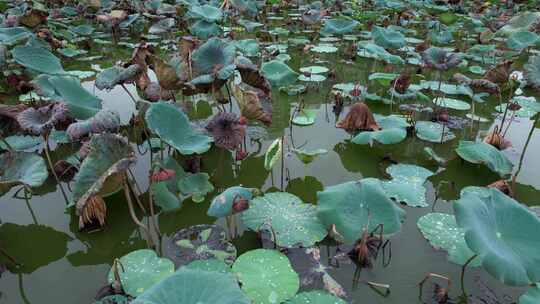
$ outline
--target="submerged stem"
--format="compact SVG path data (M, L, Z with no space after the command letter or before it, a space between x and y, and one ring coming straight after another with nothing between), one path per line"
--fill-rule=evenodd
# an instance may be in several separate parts
M462 291L462 295L466 300L467 298L467 294L466 294L464 281L466 268L477 256L476 254L475 254L466 261L466 262L462 267L462 269L460 279L461 287Z

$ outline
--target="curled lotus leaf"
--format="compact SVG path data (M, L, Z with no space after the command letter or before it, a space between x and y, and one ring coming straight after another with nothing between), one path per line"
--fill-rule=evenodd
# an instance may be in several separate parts
M352 32L356 27L359 24L358 21L347 19L329 19L324 21L324 25L321 30L321 34L328 36L329 35L339 35L348 34Z
M373 39L376 44L383 47L387 49L398 49L406 45L405 36L398 31L392 29L380 27L378 26L374 26L371 33Z
M209 180L209 176L206 172L194 173L196 174L187 173L183 178L178 181L178 189L184 194L190 196L193 202L199 203L204 201L206 194L214 191L214 187Z
M453 204L455 216L458 226L465 230L465 240L469 248L482 259L482 267L490 274L506 285L515 286L523 286L532 284L540 281L540 257L537 252L540 245L540 234L536 233L540 228L540 219L525 206L494 188L487 188L481 193L470 191L463 192L459 200Z
M235 277L231 274L212 271L206 271L199 269L192 269L180 268L177 272L156 284L134 300L131 304L175 304L179 303L186 304L216 303L225 304L250 304L251 302L241 290Z
M417 137L423 140L436 143L441 143L452 140L456 137L452 131L447 127L442 124L434 122L428 121L420 121L415 124L416 133Z
M286 64L278 60L271 60L273 61L266 62L262 64L261 71L264 77L274 86L280 87L289 85L295 82L298 77L298 73L294 71Z
M289 248L298 246L309 247L322 240L327 234L326 228L319 220L316 215L317 211L315 206L308 203L303 203L297 196L284 192L275 192L273 193L268 193L261 197L256 197L251 201L250 208L242 213L242 219L246 227L254 231L270 230L272 239L278 246Z
M218 195L213 199L207 212L207 215L219 218L227 216L235 213L235 203L239 203L242 199L243 200L247 201L248 206L251 200L256 189L252 188L247 188L239 186L234 186L227 189Z
M382 47L373 43L368 43L361 46L357 53L360 56L365 56L364 51L371 57L384 61L388 63L397 64L403 64L404 60L400 56L391 54Z
M271 101L266 94L262 91L248 85L241 84L235 86L233 90L233 94L239 105L240 111L243 116L250 120L256 120L260 121L266 125L270 125L272 122L272 110Z
M212 142L212 138L196 130L190 125L189 120L182 110L172 104L164 102L152 103L146 114L145 118L149 128L152 132L159 136L162 140L176 149L183 155L200 154L209 150Z
M454 215L442 213L429 213L419 218L417 225L423 235L435 249L441 249L447 251L448 255L448 260L459 265L464 265L474 254L467 245L465 239L465 232L463 228L458 227ZM470 262L469 266L481 266L481 258L477 257Z
M56 103L35 109L36 108L29 108L18 114L17 121L22 129L34 135L43 135L52 130L56 126L71 122L66 105L62 103Z
M235 52L235 45L218 38L212 38L197 48L192 54L193 68L198 75L207 74L215 74L225 67L233 64Z
M187 16L194 19L203 20L207 22L217 22L221 20L223 16L223 14L220 8L208 4L202 5L198 5L194 4L196 5L191 5L189 11L187 12Z
M170 260L166 258L162 258L158 257L155 251L148 249L141 249L129 253L119 259L118 272L123 290L130 296L137 297L154 285L174 273L174 263ZM112 284L115 280L115 276L114 269L111 268L108 275L108 282Z
M512 171L513 165L504 154L492 145L482 142L460 141L458 148L456 150L457 154L466 161L476 164L484 164L491 170L498 173L502 176L510 174Z
M317 192L318 204L318 218L329 228L334 225L339 238L346 244L352 244L361 237L362 232L366 229L370 231L380 224L384 224L384 233L388 235L396 233L401 229L401 224L406 213L394 203L387 195L381 183L378 179L370 178L366 178L361 180L348 182L328 187L323 191Z
M138 74L142 72L141 66L137 64L133 64L125 68L120 66L114 66L110 68L104 70L99 73L96 78L95 82L95 86L100 90L112 90L116 85L120 85L135 79Z
M518 304L534 304L539 302L540 300L540 287L538 283L534 286L529 287L529 288L526 293L521 296L520 296Z
M207 225L205 224L192 226L178 231L167 243L165 247L165 255L169 257L174 262L177 267L188 264L197 260L203 260L216 259L224 262L231 266L236 258L237 252L235 247L227 240L227 236L223 228L215 225Z
M265 154L265 157L264 166L266 170L271 170L276 163L281 159L282 155L281 156L283 149L283 142L281 138L277 138L279 139L274 140L268 148Z
M129 144L126 139L120 136L108 133L93 135L88 146L89 151L81 165L78 173L75 177L73 192L73 201L76 205L78 215L82 213L89 198L99 193L102 189L109 178L116 177L125 172L130 166L136 162L136 157L132 148Z
M291 304L346 304L347 302L335 296L324 291L315 290L311 291L299 293L293 298L284 303Z
M11 53L15 62L31 70L36 71L42 73L54 75L66 74L61 64L60 59L53 54L48 50L42 47L38 46L24 45L26 46L18 46L12 49Z
M389 196L399 202L402 202L410 206L419 207L424 207L428 206L426 199L426 189L424 185L429 177L435 174L431 171L419 166L407 164L397 164L389 166L386 170L388 174L392 177L392 181L383 181L383 187Z
M435 47L431 47L423 52L422 53L422 58L424 62L427 67L442 71L445 71L455 67L462 62L462 58L459 54L455 53L448 52L448 51L442 48Z
M308 164L315 160L318 156L328 153L329 152L325 149L315 149L311 150L303 149L293 149L293 151L297 156L304 164Z
M71 139L77 140L82 138L92 133L97 134L107 132L113 132L117 130L120 126L120 119L119 115L116 111L106 110L105 109L100 111L94 116L86 120L80 121L72 124L67 128L67 133Z
M48 177L47 165L42 157L35 153L21 152L15 152L13 153L9 152L0 154L0 174L0 185L5 185L9 187L17 185L25 185L29 187L39 187L45 182Z
M291 264L287 256L276 250L260 249L256 249L243 254L237 259L232 268L241 284L241 288L253 303L262 304L276 304L281 303L293 297L298 291L300 284L298 274L292 269Z

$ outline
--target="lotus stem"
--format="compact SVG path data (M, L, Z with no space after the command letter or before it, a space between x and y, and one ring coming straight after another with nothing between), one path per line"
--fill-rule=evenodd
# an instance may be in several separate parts
M3 136L2 135L0 139L11 153L12 152L14 151L14 150L12 146L7 142Z
M118 268L118 266L119 264L122 269L123 272L124 270L124 269L123 265L120 260L116 258L113 263L112 267L114 279L114 282L112 283L112 287L116 293L122 293L122 288L123 290L120 274Z
M24 274L20 273L18 275L18 280L19 290L21 297L23 300L25 304L31 304L26 295L23 284L23 275Z
M129 179L127 180L130 192L132 193L135 198L136 202L139 207L143 212L143 214L145 217L148 213L146 209L139 198L139 195L141 195L141 193L136 193L132 185L132 181Z
M535 119L533 122L524 147L520 156L520 159L518 164L518 168L512 178L512 191L515 195L516 193L516 183L517 177L520 172L522 167L525 154L535 129L535 125L536 125L540 116L540 115L537 114Z
M14 264L17 266L21 265L16 261L14 257L13 257L9 254L1 247L0 248L0 254L1 254L9 260Z
M466 261L466 262L462 267L460 279L462 293L462 297L463 295L464 299L467 299L467 294L466 294L464 281L465 275L465 273L467 266L478 256L475 254Z
M158 223L155 216L154 203L151 188L152 190L152 182L153 184L152 180L150 183L149 190L149 204L150 214L154 228L155 231L159 238L160 237L163 236L162 235L160 231Z
M37 218L30 204L28 195L30 192L30 196L31 198L31 193L27 188L25 185L23 188L24 196L24 198L25 202L33 220L34 224L38 224Z
M127 181L127 177L128 176L124 175L124 192L128 206L130 215L135 224L137 225L145 232L147 244L150 248L155 248L150 232L148 227L141 222L136 216L133 203L129 189L129 184Z
M69 203L69 200L60 180L56 173L54 169L54 166L51 159L49 151L49 133L47 132L44 136L45 144L45 148L44 148L48 164L51 171L60 189L65 201L66 205L70 204Z
M133 95L131 93L125 86L122 82L121 86L129 96L131 98L135 105L137 104L137 102Z
M285 190L284 189L284 170L285 166L284 155L284 148L286 147L282 147L281 152L281 191ZM281 140L282 141L282 145L283 145L285 140L285 136L283 134Z

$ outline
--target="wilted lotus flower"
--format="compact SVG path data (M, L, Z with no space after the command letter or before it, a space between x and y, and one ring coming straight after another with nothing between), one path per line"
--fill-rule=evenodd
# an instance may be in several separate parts
M96 195L94 196L90 196L83 207L82 211L79 215L79 229L82 230L86 228L92 228L96 226L103 227L105 224L107 210L105 202L101 196Z
M232 113L220 113L215 115L205 128L211 133L214 139L216 146L224 148L230 150L235 150L241 144L243 139L245 135L245 124L242 124L243 121L236 114Z
M37 109L33 108L29 108L22 112L17 117L17 121L22 129L36 135L42 135L51 130L56 126L64 124L72 119L69 117L67 107L62 103L57 103L42 107Z
M449 52L444 49L436 47L430 47L421 54L425 65L429 68L432 68L441 71L445 71L457 66L462 62L462 58L459 54Z
M159 182L168 180L174 176L176 174L174 170L165 168L159 168L158 170L151 175L151 181L155 182Z
M58 177L60 181L68 183L72 180L78 171L78 168L73 165L67 161L65 160L58 160L54 165L53 169Z
M349 112L344 119L336 124L336 127L344 129L349 132L362 131L374 131L380 129L372 113L369 108L365 103L361 102L357 102L351 106Z

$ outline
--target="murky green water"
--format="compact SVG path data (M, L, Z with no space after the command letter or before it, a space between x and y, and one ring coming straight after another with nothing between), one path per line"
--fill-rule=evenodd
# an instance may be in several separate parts
M291 152L286 152L285 165L284 190L300 196L304 201L314 202L316 192L324 187L365 177L385 178L382 172L389 163L382 160L389 157L401 163L416 164L437 172L438 166L426 158L422 151L424 147L431 146L440 156L451 157L459 139L443 144L430 144L412 136L398 145L368 147L350 144L350 136L340 129L334 127L336 119L327 98L331 85L338 82L357 81L366 85L368 74L386 68L372 60L358 59L352 64L340 62L345 44L340 44L340 53L321 55L322 65L336 69L337 81L312 85L308 93L299 97L290 97L274 89L273 94L273 124L269 129L269 137L259 142L248 141L250 156L239 165L235 165L229 152L214 148L202 157L202 170L209 173L216 190L204 203L196 204L188 200L178 212L163 213L158 216L160 229L168 238L177 230L195 224L215 222L206 213L211 198L218 192L230 186L241 184L266 190L280 188L281 176L279 165L271 173L263 170L264 152L272 140L283 135L290 146L302 146L308 149L324 148L330 151L306 167ZM23 259L32 263L19 274L4 273L0 281L0 303L90 303L99 288L106 283L106 277L113 260L133 250L145 247L144 239L129 217L126 203L120 193L107 198L107 225L103 231L90 234L78 232L78 220L72 209L67 211L61 194L50 179L27 204L22 200L12 198L14 189L0 198L0 218L2 222L16 224L11 240L0 240L1 243L15 241L26 250ZM418 218L431 211L431 207L415 208L403 206L408 215L401 232L392 237L392 261L389 267L383 268L379 259L372 270L362 270L362 279L391 285L391 294L385 299L363 284L353 289L352 280L355 269L352 263L328 270L344 287L353 303L374 303L397 304L418 302L418 284L429 271L449 276L454 282L453 296L458 294L460 267L447 261L445 252L434 250L422 236L416 225ZM443 212L453 212L450 203L444 200L455 199L461 188L470 185L486 185L499 179L498 175L481 166L472 165L454 157L445 169L429 180L427 201L431 204L434 198L434 186L443 180L455 182L456 188L442 191L443 199L438 202L436 210ZM540 203L540 173L540 132L535 128L518 181L517 200L532 205ZM111 92L95 91L96 95L103 99L105 107L118 110L124 122L128 121L135 108L131 99L118 87ZM479 277L502 298L506 294L515 299L523 290L504 286L479 269L472 268L467 273L466 281L470 293L481 294L473 281ZM513 123L507 135L514 145L508 153L516 164L531 127L531 121L521 118ZM318 108L316 123L307 127L289 126L290 116L301 99L308 105ZM149 151L139 156L134 172L143 191L147 188L147 177L150 161ZM474 139L480 132L489 130L495 123L493 119L488 123L453 130L459 138ZM246 232L234 241L240 253L260 246L255 233ZM307 55L291 48L289 52L294 58L288 63L293 69L313 64L312 52ZM120 51L114 47L105 45L98 48L105 57L115 53L114 59L129 59L130 50ZM204 101L191 106L193 116L203 118L218 109L211 109ZM490 118L497 101L492 100L476 109L480 115ZM388 114L392 112L389 105L369 101L369 106L375 113ZM67 63L67 69L90 70L90 64ZM73 147L63 146L55 151L55 155L65 155ZM322 260L326 261L327 248L321 245ZM103 67L109 67L114 60L110 59L99 64ZM372 83L370 91L384 90ZM90 80L84 86L92 92L93 86ZM450 114L463 116L465 114L454 111ZM134 141L138 137L132 133L131 137ZM333 255L335 247L328 249Z

